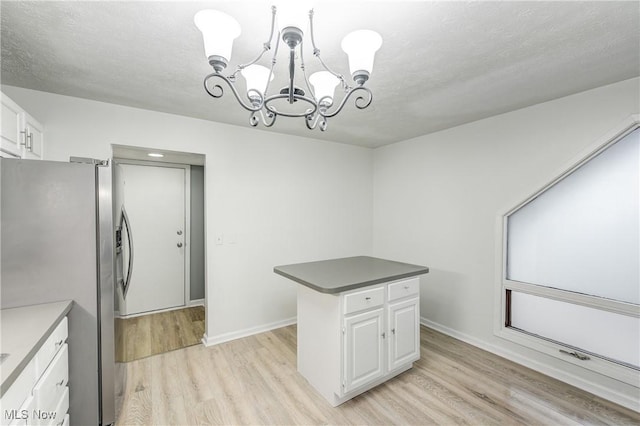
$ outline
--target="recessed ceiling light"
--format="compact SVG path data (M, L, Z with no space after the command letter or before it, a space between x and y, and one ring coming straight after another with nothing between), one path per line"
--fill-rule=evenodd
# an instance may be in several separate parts
M160 158L164 157L164 155L160 153L148 153L147 155L151 157Z

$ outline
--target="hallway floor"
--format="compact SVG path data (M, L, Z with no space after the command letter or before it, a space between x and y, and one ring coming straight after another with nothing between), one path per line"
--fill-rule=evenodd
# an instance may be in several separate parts
M180 349L200 343L205 331L204 321L205 317L205 310L203 306L195 306L165 312L153 313L136 317L116 320L116 338L121 340L117 344L116 362L128 362L178 349Z

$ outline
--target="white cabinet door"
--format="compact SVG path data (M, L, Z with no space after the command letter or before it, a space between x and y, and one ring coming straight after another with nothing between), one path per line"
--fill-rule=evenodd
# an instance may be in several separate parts
M384 365L384 309L378 309L345 318L344 373L344 391L348 392L383 376L385 372Z
M24 152L24 158L31 159L42 159L44 142L42 126L32 117L28 113L23 113L23 126L26 138Z
M7 157L33 159L42 159L43 155L44 138L42 125L27 113L18 105L4 94L1 95L1 113L0 152L0 156Z
M21 124L21 115L22 109L9 98L2 94L1 99L1 115L0 150L9 156L21 157L21 140L24 144L24 133L21 134L22 127Z
M403 366L420 358L419 306L419 299L415 298L401 302L393 303L388 306L389 335L388 350L388 369L390 371Z

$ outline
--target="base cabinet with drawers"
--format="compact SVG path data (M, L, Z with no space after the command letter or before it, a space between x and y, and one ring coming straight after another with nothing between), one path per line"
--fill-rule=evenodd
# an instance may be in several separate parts
M2 397L2 425L19 426L31 425L64 426L69 424L68 408L69 404L69 392L68 381L69 371L67 338L68 334L68 317L64 317L15 381Z
M332 405L336 406L373 387L407 370L420 358L419 313L419 278L413 278L378 284L334 295L318 292L304 286L298 286L298 370Z

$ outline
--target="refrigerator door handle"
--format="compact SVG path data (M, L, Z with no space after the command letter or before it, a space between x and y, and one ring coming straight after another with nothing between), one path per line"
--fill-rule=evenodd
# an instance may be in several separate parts
M127 237L129 252L128 266L126 275L122 281L122 285L123 297L125 300L128 291L132 273L133 267L134 253L134 249L131 228L129 219L124 206L122 206L121 225L122 229L126 228L127 233Z

